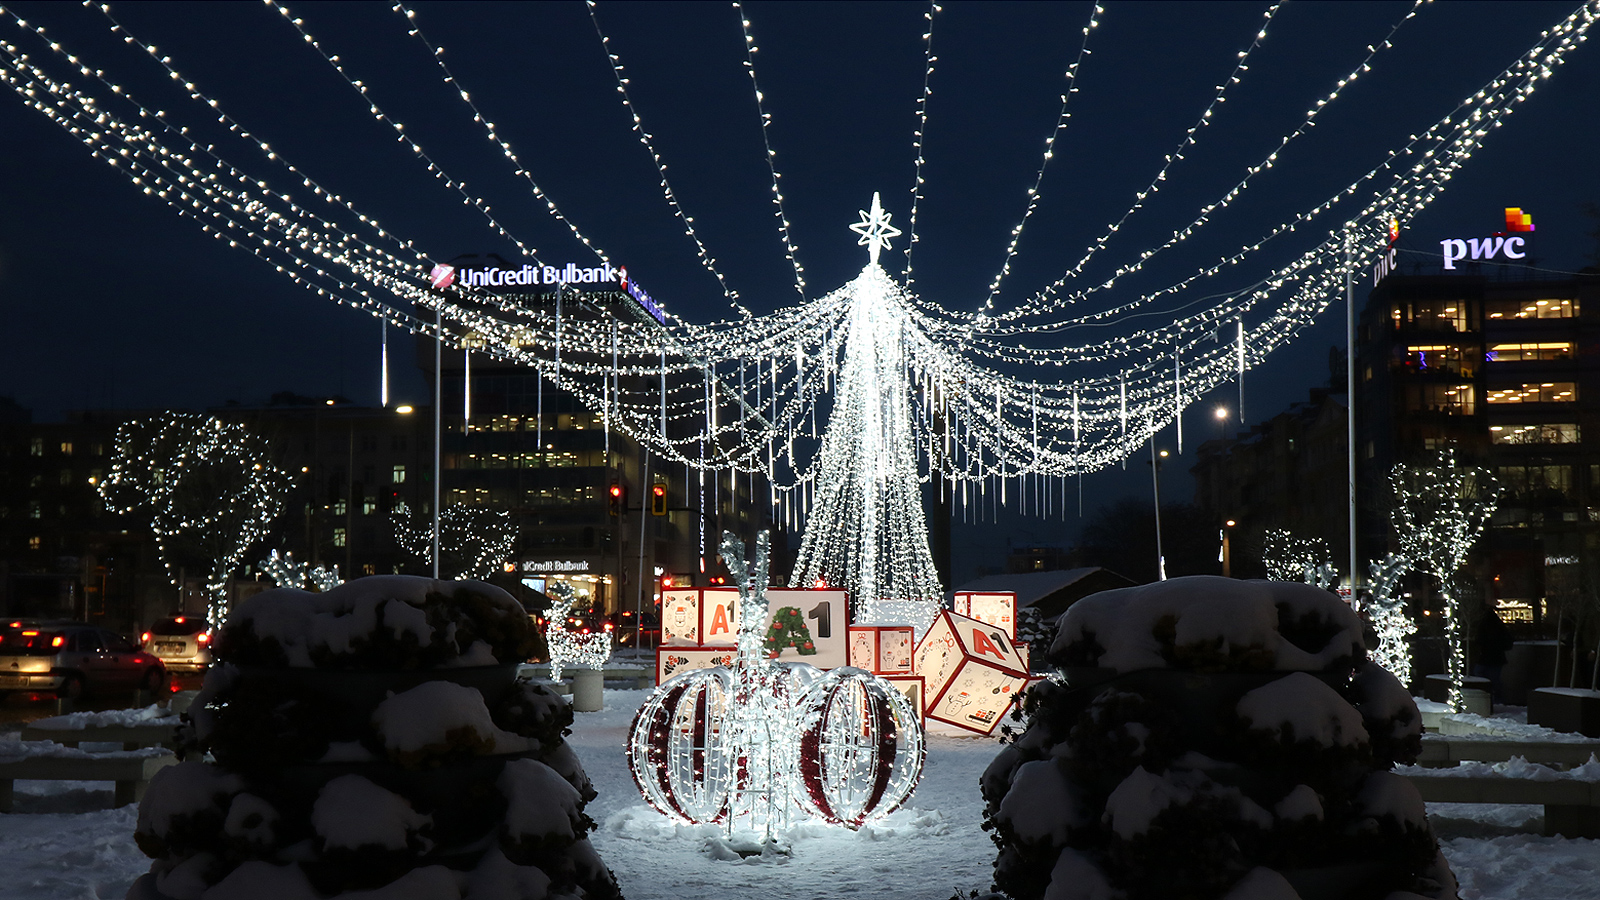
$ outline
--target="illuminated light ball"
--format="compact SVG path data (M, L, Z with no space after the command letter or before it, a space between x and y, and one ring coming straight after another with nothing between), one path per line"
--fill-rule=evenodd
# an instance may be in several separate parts
M921 778L926 746L918 714L910 701L889 682L858 668L842 667L828 672L811 686L798 705L800 737L798 800L810 813L829 822L856 828L869 820L890 814L909 798Z
M643 703L630 728L628 748L629 770L649 806L678 821L696 824L717 822L726 817L735 774L729 738L729 699L732 694L732 675L725 667L687 671L665 682Z

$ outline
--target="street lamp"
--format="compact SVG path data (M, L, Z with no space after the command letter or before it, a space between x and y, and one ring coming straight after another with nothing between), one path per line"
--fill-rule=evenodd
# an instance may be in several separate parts
M1225 439L1225 424L1229 414L1226 407L1219 405L1214 409L1214 417L1218 424L1218 435L1220 440Z
M1231 577L1231 530L1236 526L1236 520L1229 519L1224 522L1224 527L1221 531L1221 548L1219 557L1222 567L1224 577Z
M1157 451L1154 445L1152 436L1150 442L1151 453L1152 479L1155 514L1157 562L1158 580L1166 580L1164 557L1162 543L1159 489L1159 474L1161 461L1168 457L1168 451L1164 450Z

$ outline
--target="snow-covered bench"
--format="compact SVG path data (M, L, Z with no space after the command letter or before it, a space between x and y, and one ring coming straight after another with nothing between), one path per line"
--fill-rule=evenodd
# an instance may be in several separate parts
M634 667L607 666L602 671L603 680L633 681L638 689L647 689L654 686L654 673L650 670ZM519 676L549 679L550 669L549 664L523 664L519 669ZM569 672L576 672L579 668L569 665L564 668Z
M135 750L145 747L174 747L179 717L170 710L156 705L143 708L74 713L37 720L24 726L20 737L24 742L50 741L72 749L83 743L108 743L121 744L124 750Z
M1534 804L1544 806L1545 834L1575 838L1600 838L1600 761L1592 760L1570 771L1562 772L1519 758L1499 763L1468 763L1451 768L1433 769L1417 766L1400 767L1395 770L1415 786L1424 801L1434 803Z
M13 807L14 782L18 780L110 781L115 783L113 805L119 807L138 802L143 796L150 780L158 770L177 762L175 754L161 748L93 753L48 742L7 742L0 742L0 813L9 813Z
M1600 741L1556 741L1485 737L1466 737L1446 735L1424 735L1422 743L1422 752L1418 760L1419 765L1430 767L1454 766L1466 762L1507 762L1517 756L1533 763L1564 767L1576 767L1587 763L1591 757L1600 753Z

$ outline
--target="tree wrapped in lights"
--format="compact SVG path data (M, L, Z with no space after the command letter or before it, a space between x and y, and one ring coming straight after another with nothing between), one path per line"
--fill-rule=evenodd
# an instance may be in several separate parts
M205 586L209 599L207 619L213 629L220 628L228 613L227 580L250 547L282 509L283 497L292 483L290 474L273 463L268 443L240 425L197 414L170 413L123 423L115 436L112 471L97 486L103 499L115 513L147 515L164 567L176 586L179 568L197 564L207 571Z
M1379 640L1379 645L1372 655L1374 661L1393 674L1403 684L1410 685L1412 656L1409 639L1417 630L1416 624L1406 612L1405 601L1401 587L1401 579L1411 566L1410 561L1402 555L1390 553L1381 561L1369 563L1369 580L1371 595L1368 606L1371 621Z
M305 588L318 592L324 592L342 583L336 563L330 568L320 566L312 567L309 563L297 562L292 558L292 552L280 552L274 548L267 557L257 563L263 574L272 579L278 587L291 588Z
M1432 463L1420 465L1396 464L1389 479L1395 500L1390 520L1404 556L1415 563L1419 570L1437 577L1444 606L1443 613L1448 649L1449 703L1455 710L1464 711L1463 685L1465 674L1464 634L1458 592L1454 581L1497 506L1501 490L1492 474L1486 469L1458 464L1453 449L1440 451Z
M910 298L878 265L879 254L897 234L875 193L871 211L861 211L863 221L854 227L869 250L869 265L836 295L848 300L850 312L835 407L822 440L816 482L817 496L792 577L793 586L821 583L846 586L857 605L857 622L879 622L878 604L885 600L899 604L894 619L908 619L921 630L937 612L943 592L929 547L911 405L910 365L905 353L913 337L907 314Z
M604 631L588 634L581 634L572 630L567 617L578 597L572 587L564 581L552 582L548 594L552 602L546 613L548 623L545 635L548 647L551 681L561 681L565 667L570 666L602 670L612 651L611 633Z
M517 528L508 511L454 504L444 508L439 516L440 575L458 579L485 579L499 571L512 554ZM411 514L405 503L397 503L391 517L397 543L427 564L432 564L432 523L430 518Z
M1275 528L1266 531L1263 542L1262 560L1272 581L1302 581L1326 588L1332 584L1331 551L1326 541L1319 537L1300 538L1287 529Z

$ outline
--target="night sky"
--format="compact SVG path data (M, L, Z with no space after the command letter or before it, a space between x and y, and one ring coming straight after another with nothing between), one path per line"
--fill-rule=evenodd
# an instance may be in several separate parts
M259 402L280 389L377 403L379 323L309 293L150 198L6 89L0 104L0 389L45 421L82 407L192 407ZM633 134L586 6L576 1L534 4L418 3L416 21L563 211L675 313L694 322L724 317L730 308L662 198L653 164ZM746 6L760 51L755 58L791 222L813 296L846 282L865 262L847 227L878 190L901 228L909 215L915 102L923 86L923 3L769 4ZM934 20L934 70L915 264L919 292L951 309L977 310L1025 205L1090 5L948 2ZM113 14L284 156L437 259L514 249L427 172L272 6L244 3L113 3ZM1261 24L1266 3L1111 3L1094 33L1059 143L999 305L1021 300L1059 276L1146 185L1221 84ZM729 281L758 314L797 298L773 218L768 174L737 14L726 3L599 3L598 14L678 195ZM1242 199L1130 290L1172 282L1334 192L1480 87L1577 5L1571 2L1431 3L1396 33L1395 44ZM1404 16L1408 2L1287 3L1245 73L1158 195L1117 235L1092 274L1133 259L1230 187ZM1522 206L1536 221L1538 266L1564 271L1595 263L1597 223L1580 206L1600 202L1600 167L1595 167L1600 50L1584 45L1512 116L1408 232L1401 245L1436 252L1438 239L1493 234L1504 206ZM547 263L593 261L516 178L388 3L318 3L288 7L446 169L467 183ZM203 130L210 119L145 56L119 41L97 9L59 3L7 5L147 103ZM1343 345L1342 306L1336 305L1291 348L1246 377L1246 419L1259 422L1328 380L1328 348ZM1148 487L1147 469L1090 476L1087 505ZM238 142L218 148L271 184L288 177ZM1026 523L1009 532L1016 543L1061 543L1066 523ZM0 38L43 61L51 51L5 16ZM1215 430L1208 402L1190 413L1186 453ZM396 398L423 400L423 381L400 357ZM1288 254L1319 240L1334 223L1320 223ZM1260 276L1242 273L1207 290L1234 289ZM1187 476L1176 472L1167 493L1187 499ZM902 243L883 257L898 272Z

